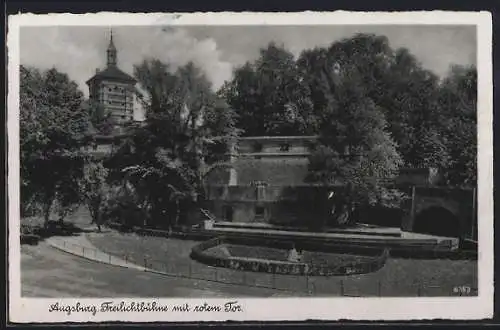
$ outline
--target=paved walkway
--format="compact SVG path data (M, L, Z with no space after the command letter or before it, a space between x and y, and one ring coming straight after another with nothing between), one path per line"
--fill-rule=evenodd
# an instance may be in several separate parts
M87 238L86 233L73 236L57 236L48 238L46 241L49 245L59 250L97 262L108 264L116 266L140 270L147 271L154 271L130 262L126 260L126 256L123 258L113 256L100 250L91 243Z
M126 260L126 257L120 258L109 254L99 249L88 240L87 235L105 235L105 233L96 233L93 228L88 228L86 233L76 234L73 236L56 236L46 239L45 243L51 247L75 256L81 257L91 261L114 266L132 269L154 274L165 275L169 278L189 283L189 293L182 296L212 296L216 297L225 296L227 294L211 288L215 286L225 286L231 289L222 290L235 291L235 295L243 295L240 293L244 291L243 296L253 296L250 292L256 291L255 296L274 296L279 297L302 296L307 296L307 294L298 292L277 290L276 289L245 286L243 291L234 288L242 287L233 283L217 282L194 278L190 279L181 277L171 276L172 274L138 265ZM196 289L201 284L202 288Z

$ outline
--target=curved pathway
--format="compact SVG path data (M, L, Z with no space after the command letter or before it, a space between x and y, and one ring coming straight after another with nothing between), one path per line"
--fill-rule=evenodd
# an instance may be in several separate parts
M154 272L154 271L127 261L127 260L113 256L100 250L91 243L87 238L85 234L81 234L81 235L65 237L51 237L46 240L47 244L59 250L93 261L104 263L110 265L139 270Z
M241 287L229 284L166 276L151 272L143 267L109 255L95 248L83 234L78 236L60 237L53 237L35 246L22 245L21 250L21 278L22 296L31 297L93 297L97 298L108 297L222 297L256 297L289 296L287 293L270 289L251 287Z

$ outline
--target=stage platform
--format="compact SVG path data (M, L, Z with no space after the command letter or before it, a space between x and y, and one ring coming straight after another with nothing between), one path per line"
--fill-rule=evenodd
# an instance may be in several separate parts
M318 232L308 231L302 228L281 226L264 223L245 223L223 222L214 222L212 228L206 230L222 235L251 235L268 236L272 238L296 240L310 239L327 241L333 243L353 245L385 246L387 247L405 249L418 249L450 251L457 249L459 245L459 238L444 237L403 231L399 228L381 227L377 226L360 224L355 227L343 228L331 228L323 232Z

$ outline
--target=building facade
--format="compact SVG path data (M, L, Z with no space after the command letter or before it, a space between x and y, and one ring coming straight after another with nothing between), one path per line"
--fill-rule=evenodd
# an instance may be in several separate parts
M123 127L134 120L134 112L135 86L137 82L133 77L119 69L117 65L118 57L118 53L113 40L113 36L111 32L109 44L106 52L107 64L105 69L96 69L96 74L86 82L89 88L89 100L92 105L100 107L105 115L109 115L115 131L120 132Z
M206 184L207 207L218 221L246 223L265 223L273 225L301 226L319 223L329 223L331 204L328 197L331 192L342 194L342 187L317 185L309 183L307 179L309 162L308 157L317 145L317 136L268 137L240 137L231 154L231 168L214 172ZM368 208L359 214L364 222L395 227L401 226L403 230L454 237L477 237L477 224L474 191L469 189L450 189L444 186L439 172L432 168L401 168L397 177L386 184L406 192L412 199L403 209Z

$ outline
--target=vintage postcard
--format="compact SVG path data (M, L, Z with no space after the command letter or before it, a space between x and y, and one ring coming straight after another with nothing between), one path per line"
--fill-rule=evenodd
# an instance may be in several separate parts
M15 15L8 18L8 79L9 321L14 322L122 322L368 320L478 319L493 317L492 23L490 12L306 12L302 13L162 13L138 14L126 13Z

